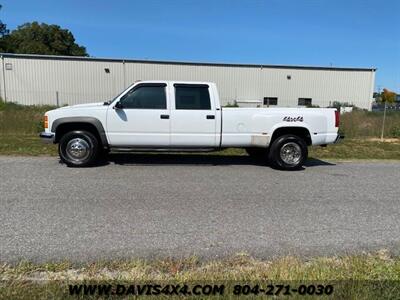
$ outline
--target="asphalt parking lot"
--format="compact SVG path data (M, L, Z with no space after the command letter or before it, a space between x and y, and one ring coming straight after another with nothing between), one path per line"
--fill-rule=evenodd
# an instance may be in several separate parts
M302 171L285 172L258 165L247 157L152 155L113 155L109 163L93 168L79 169L67 168L54 157L0 157L0 210L1 222L0 241L2 262L16 262L22 260L38 262L66 260L79 261L140 257L180 257L194 255L206 258L223 257L242 252L264 258L285 255L311 256L356 253L385 248L398 253L400 248L400 184L400 162L344 162L340 163L312 162Z

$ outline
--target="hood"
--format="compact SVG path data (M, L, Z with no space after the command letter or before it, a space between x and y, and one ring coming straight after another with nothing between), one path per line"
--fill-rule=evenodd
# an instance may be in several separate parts
M102 106L104 105L104 102L93 102L95 103L80 104L69 106L67 106L59 108L59 109L63 109L80 108L88 108Z

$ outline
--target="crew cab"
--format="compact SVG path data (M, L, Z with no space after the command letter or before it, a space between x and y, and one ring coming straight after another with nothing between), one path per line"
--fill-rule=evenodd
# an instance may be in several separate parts
M325 145L337 142L340 137L338 133L339 115L335 108L227 108L221 106L216 84L209 82L163 81L139 81L131 85L113 100L106 102L68 106L46 112L44 118L44 131L39 135L44 141L57 143L61 160L70 167L84 167L94 164L101 154L111 151L214 151L230 147L245 148L249 155L268 161L270 165L276 168L290 170L301 168L307 158L308 152L307 147L313 145Z

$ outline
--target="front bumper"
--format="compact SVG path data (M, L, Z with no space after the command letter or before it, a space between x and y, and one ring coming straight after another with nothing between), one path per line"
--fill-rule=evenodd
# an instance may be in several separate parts
M338 134L334 142L335 144L340 142L341 140L345 138L345 136L343 135Z
M54 143L55 135L52 133L45 132L41 132L39 136L44 143Z

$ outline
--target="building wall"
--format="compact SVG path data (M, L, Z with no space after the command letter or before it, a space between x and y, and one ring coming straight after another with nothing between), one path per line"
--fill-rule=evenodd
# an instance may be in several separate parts
M312 103L321 107L328 106L334 101L348 102L362 108L370 109L373 95L374 77L375 73L373 69L305 68L301 67L249 66L207 64L199 64L111 60L93 59L57 58L34 56L2 55L2 72L0 72L0 92L3 99L24 104L56 104L58 99L60 105L86 103L111 99L136 80L179 80L212 81L217 83L223 104L237 100L241 105L256 106L253 100L259 100L261 104L264 97L278 97L278 106L297 106L298 98L313 98ZM105 73L105 68L110 69L109 73ZM290 81L287 76L291 77Z

